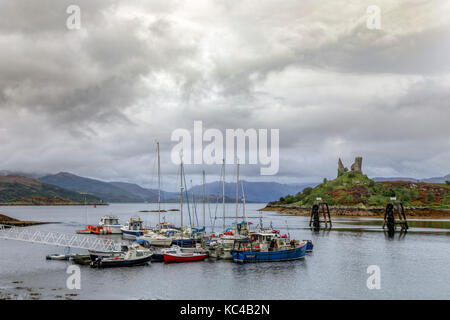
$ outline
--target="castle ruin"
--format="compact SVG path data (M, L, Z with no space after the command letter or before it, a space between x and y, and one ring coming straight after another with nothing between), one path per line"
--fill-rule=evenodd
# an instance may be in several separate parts
M354 162L351 166L351 167L350 171L363 174L362 173L362 157L356 157ZM339 157L338 164L338 176L339 176L348 171L348 167L347 169L343 164L341 159Z

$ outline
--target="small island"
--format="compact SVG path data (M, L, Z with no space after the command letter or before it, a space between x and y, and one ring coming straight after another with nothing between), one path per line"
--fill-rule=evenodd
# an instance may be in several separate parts
M275 211L285 214L310 216L312 207L319 197L330 206L330 214L336 216L361 217L383 217L386 204L394 197L404 205L407 216L411 218L450 218L450 182L442 183L433 183L402 181L391 181L375 182L362 173L362 157L357 157L350 170L343 166L340 158L338 162L338 176L333 180L324 179L322 183L313 188L307 188L295 195L287 195L278 201L268 203L266 207L260 210L267 211Z
M2 214L0 214L0 224L6 225L9 226L16 226L20 227L36 225L45 224L49 224L50 222L27 221L22 221Z

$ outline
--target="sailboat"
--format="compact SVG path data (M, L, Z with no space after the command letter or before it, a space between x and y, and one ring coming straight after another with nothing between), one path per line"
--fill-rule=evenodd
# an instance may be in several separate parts
M222 199L223 197L223 226L224 232L218 236L220 237L211 242L208 249L209 257L218 259L231 260L233 259L231 252L232 247L235 241L239 239L243 239L247 237L250 231L251 222L246 222L245 211L245 198L243 186L242 185L243 203L243 221L239 222L238 220L239 208L239 161L237 162L236 179L236 204L235 221L232 225L232 228L225 229L225 187L224 189L225 181L225 162L223 162Z
M196 241L192 237L192 228L184 228L183 213L183 192L185 192L185 187L184 189L185 182L183 162L181 156L180 163L180 230L177 232L173 232L171 237L172 241L172 245L176 245L182 247L190 247L194 245ZM189 211L189 206L188 209Z
M161 183L160 160L160 149L159 142L157 142L157 146L158 178L158 224L155 230L148 230L148 232L138 237L137 236L137 241L141 239L147 241L151 246L156 247L168 247L172 244L172 239L163 235L160 232L163 226L161 222Z

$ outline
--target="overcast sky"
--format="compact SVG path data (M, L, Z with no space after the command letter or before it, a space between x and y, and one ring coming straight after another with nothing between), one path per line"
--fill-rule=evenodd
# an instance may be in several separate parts
M259 176L259 165L243 166L242 173L247 179L292 182L320 181L323 177L334 178L339 156L349 168L355 156L363 156L363 171L370 176L407 176L420 178L450 174L450 2L445 0L377 1L257 0L158 1L64 0L0 0L0 170L51 173L66 171L93 178L135 182L148 186L155 184L155 141L160 141L163 177L166 189L172 189L178 169L170 160L170 151L176 143L170 141L171 134L177 127L192 130L194 120L202 120L205 128L227 129L270 128L280 129L280 170L276 176ZM81 30L69 30L66 26L67 6L77 4L81 10ZM381 10L381 29L369 29L366 24L368 6L376 4ZM203 166L186 166L186 173L196 181ZM217 178L220 168L216 166L205 166L210 180ZM227 168L232 181L234 167Z

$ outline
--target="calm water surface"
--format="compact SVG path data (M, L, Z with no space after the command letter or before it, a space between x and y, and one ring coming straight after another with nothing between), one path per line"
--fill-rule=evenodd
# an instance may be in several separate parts
M162 263L153 263L148 266L99 270L81 265L81 290L68 290L66 286L68 261L46 261L45 256L50 253L64 253L64 248L0 239L0 294L13 294L20 298L61 299L69 298L76 299L450 299L450 245L450 220L410 220L411 230L404 236L396 235L391 240L381 230L381 219L357 218L335 218L332 231L313 232L308 227L308 217L283 216L272 212L263 212L265 227L270 224L297 239L313 239L315 251L303 260L290 262L240 265L225 261L208 261L195 263L166 265ZM0 213L19 219L58 222L54 224L35 226L28 229L56 231L73 234L75 230L84 228L86 222L96 225L102 215L110 213L118 215L123 223L131 216L138 214L151 226L158 222L158 213L139 213L140 210L156 209L156 204L112 204L87 210L83 207L0 207ZM366 285L368 275L367 267L371 265L378 265L381 270L381 290L369 290ZM255 226L259 221L259 211L265 204L248 204L247 214ZM207 213L207 224L210 231L215 224L215 231L222 231L222 219L217 219L213 225ZM179 212L164 213L166 220L179 225ZM235 211L234 204L228 204L226 224L231 224ZM164 209L177 208L172 204L164 204ZM185 224L189 224L189 216L185 213ZM215 206L211 205L211 213L214 217ZM216 213L221 216L221 207Z

